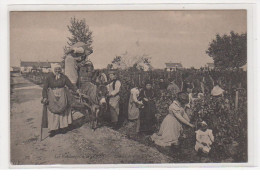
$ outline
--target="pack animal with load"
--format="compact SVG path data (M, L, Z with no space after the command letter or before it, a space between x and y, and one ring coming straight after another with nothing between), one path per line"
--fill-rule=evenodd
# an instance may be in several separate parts
M74 85L78 87L80 90L79 96L70 97L72 101L71 103L71 107L74 112L78 111L82 112L86 116L90 118L92 125L91 124L92 129L96 129L101 121L101 118L107 109L107 105L106 100L108 92L105 85L107 81L106 75L97 70L95 72L92 62L87 58L93 51L87 47L84 43L79 42L71 46L69 51L65 59L65 73Z
M101 121L101 117L107 109L107 105L106 101L108 93L106 86L107 79L105 74L93 69L94 67L91 61L87 59L87 56L91 54L92 50L87 48L83 42L79 42L72 46L71 46L69 51L66 55L65 62L65 73L62 77L65 81L67 78L66 84L68 83L69 86L72 91L71 91L65 87L63 96L58 96L63 98L59 98L54 95L50 94L50 92L55 92L55 90L50 90L49 85L45 88L48 95L47 98L43 98L42 102L43 104L43 109L41 125L41 141L42 139L42 128L48 128L48 115L47 110L55 114L63 113L67 108L71 110L70 111L72 116L75 112L81 112L85 118L90 120L92 129L96 129ZM73 87L77 87L77 94L75 91Z

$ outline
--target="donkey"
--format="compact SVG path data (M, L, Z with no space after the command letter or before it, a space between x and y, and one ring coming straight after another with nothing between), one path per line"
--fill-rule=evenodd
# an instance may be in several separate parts
M87 109L89 117L90 115L91 121L91 128L95 130L99 125L101 123L102 117L107 110L107 104L106 99L108 95L108 91L105 85L96 85L90 82L88 82L81 84L81 86L80 91L81 89L80 98L80 103L82 103Z

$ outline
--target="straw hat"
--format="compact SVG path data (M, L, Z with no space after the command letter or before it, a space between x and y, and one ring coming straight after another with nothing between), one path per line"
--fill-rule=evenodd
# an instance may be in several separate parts
M86 51L84 51L84 48L80 47L75 47L77 48L73 48L73 52L75 53L82 54Z
M68 53L72 51L76 54L81 54L89 55L94 52L93 51L92 49L88 47L88 45L82 42L78 42L74 44L75 45L70 46L70 48L68 52Z
M207 123L205 121L201 121L203 122L200 122L201 126L207 126Z
M216 86L212 89L211 94L213 96L219 96L223 94L224 92L224 90L217 85L218 86Z

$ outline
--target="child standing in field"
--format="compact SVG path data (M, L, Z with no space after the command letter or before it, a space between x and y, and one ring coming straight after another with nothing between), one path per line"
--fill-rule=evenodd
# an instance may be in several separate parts
M214 137L212 131L213 130L208 129L208 127L205 121L203 121L200 123L200 127L199 130L196 131L196 142L195 149L197 152L201 152L205 154L208 154L210 152L212 143L214 142Z

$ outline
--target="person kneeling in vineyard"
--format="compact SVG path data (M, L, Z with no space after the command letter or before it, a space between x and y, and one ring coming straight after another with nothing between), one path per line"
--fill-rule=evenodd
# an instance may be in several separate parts
M195 149L198 153L202 153L207 155L210 151L211 149L210 145L211 146L214 141L214 137L212 131L213 130L208 129L207 125L205 121L203 121L199 124L200 126L199 130L196 131L196 142Z
M169 113L165 118L162 123L160 129L158 133L154 133L151 137L151 140L156 144L160 146L166 147L167 146L178 146L179 144L179 137L180 137L182 132L183 132L182 124L181 123L185 124L193 128L195 126L189 122L190 120L184 109L185 104L187 104L188 100L188 95L185 93L181 92L177 94L177 100L174 100L172 104L170 105L169 109Z
M66 86L75 92L77 91L79 94L79 90L76 90L76 88L71 82L67 76L61 73L61 66L58 64L54 64L52 65L53 69L53 73L49 73L44 83L42 94L43 100L42 98L42 103L46 105L47 107L47 114L48 122L48 127L50 130L50 135L48 136L52 137L59 133L66 133L67 129L67 128L72 122L71 111L70 107L68 103L68 96L67 94L68 92L65 87Z

